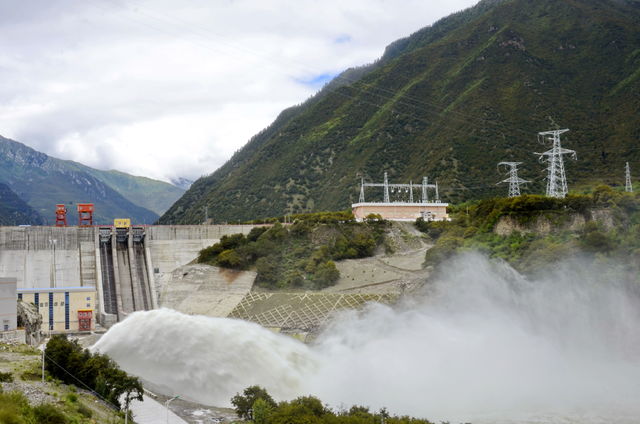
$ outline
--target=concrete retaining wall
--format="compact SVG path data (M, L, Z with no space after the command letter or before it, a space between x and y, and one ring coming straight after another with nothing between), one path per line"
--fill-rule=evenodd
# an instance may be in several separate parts
M98 228L60 227L34 227L0 227L0 277L12 277L16 279L18 288L36 288L80 286L96 287L101 295L100 255L98 248ZM239 233L247 234L253 227L249 225L195 225L191 226L146 226L145 252L152 294L152 307L158 307L158 294L152 282L197 259L199 251L219 241L222 236ZM101 316L103 323L112 323L116 315L107 316L100 307L98 312Z

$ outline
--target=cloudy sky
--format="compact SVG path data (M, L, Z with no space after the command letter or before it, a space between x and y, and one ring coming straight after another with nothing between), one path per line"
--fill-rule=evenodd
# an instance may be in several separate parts
M0 135L14 139L53 156L77 161L102 169L114 169L169 181L180 176L192 179L213 172L256 133L271 123L282 109L306 100L334 75L347 68L372 62L381 55L386 45L449 14L475 4L475 0L97 0L0 0Z

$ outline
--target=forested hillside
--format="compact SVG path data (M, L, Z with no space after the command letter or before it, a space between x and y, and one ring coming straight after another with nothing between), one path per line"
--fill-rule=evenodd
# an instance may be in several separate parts
M44 222L41 216L36 212L13 192L9 187L4 184L0 183L0 225L6 226L25 225L36 225L41 224Z
M102 224L110 222L115 218L132 218L135 223L151 224L185 191L165 182L130 175L116 171L105 171L94 169L76 162L57 159L30 148L23 144L0 136L0 182L5 184L24 201L43 217L46 223L50 224L54 222L55 204L65 203L69 211L69 224L73 225L77 222L76 203L96 203L95 221Z
M341 210L357 199L360 176L380 182L385 170L392 181L419 181L423 175L439 182L444 199L453 202L502 194L494 184L503 178L496 170L497 162L507 160L523 161L522 177L532 181L526 191L538 193L544 192L543 167L533 153L547 149L537 142L536 132L559 128L570 128L563 145L578 152L578 161L567 164L570 188L577 190L602 183L623 184L625 161L640 170L640 95L640 3L635 0L492 0L452 16L392 44L379 62L359 70L358 75L338 77L338 82L303 105L283 112L273 125L255 137L223 167L199 181L160 219L160 223L195 223L204 220L205 205L215 221L250 219L307 211Z

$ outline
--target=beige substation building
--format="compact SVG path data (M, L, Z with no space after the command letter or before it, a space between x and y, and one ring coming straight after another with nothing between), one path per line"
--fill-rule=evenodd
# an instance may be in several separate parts
M447 211L448 203L401 203L357 203L352 205L352 211L357 221L361 221L371 214L378 214L384 219L394 221L414 221L419 218L423 218L426 221L437 221L450 220Z
M42 318L42 331L46 333L80 332L91 331L95 329L95 310L97 293L94 287L61 287L57 288L21 288L17 290L18 299L35 304Z
M401 184L389 183L388 173L384 172L384 183L367 183L362 177L359 199L358 203L352 204L352 212L357 221L362 221L371 214L379 215L384 219L394 221L414 221L421 218L427 221L445 221L450 219L447 213L448 203L442 203L439 197L438 184L429 184L427 177L423 177L422 182L417 184L410 181L408 184ZM382 189L382 201L365 202L365 188ZM430 190L434 194L434 198L429 196Z

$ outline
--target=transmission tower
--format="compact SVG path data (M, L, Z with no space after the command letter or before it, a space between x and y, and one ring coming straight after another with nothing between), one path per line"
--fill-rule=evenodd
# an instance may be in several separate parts
M564 166L563 155L570 155L574 160L578 159L575 151L562 148L561 146L560 135L570 130L568 129L539 132L538 136L543 144L551 141L552 147L549 151L542 153L534 153L540 156L540 161L548 163L547 172L548 170L546 195L550 197L561 198L565 198L568 191Z
M520 188L520 184L528 183L529 181L522 179L518 177L518 165L522 164L522 162L501 162L497 165L499 170L501 166L509 167L509 171L507 172L508 178L498 183L499 184L505 183L509 183L509 198L521 196Z
M626 175L626 181L625 188L626 192L633 192L633 188L631 180L631 173L629 163L627 162L625 167Z

